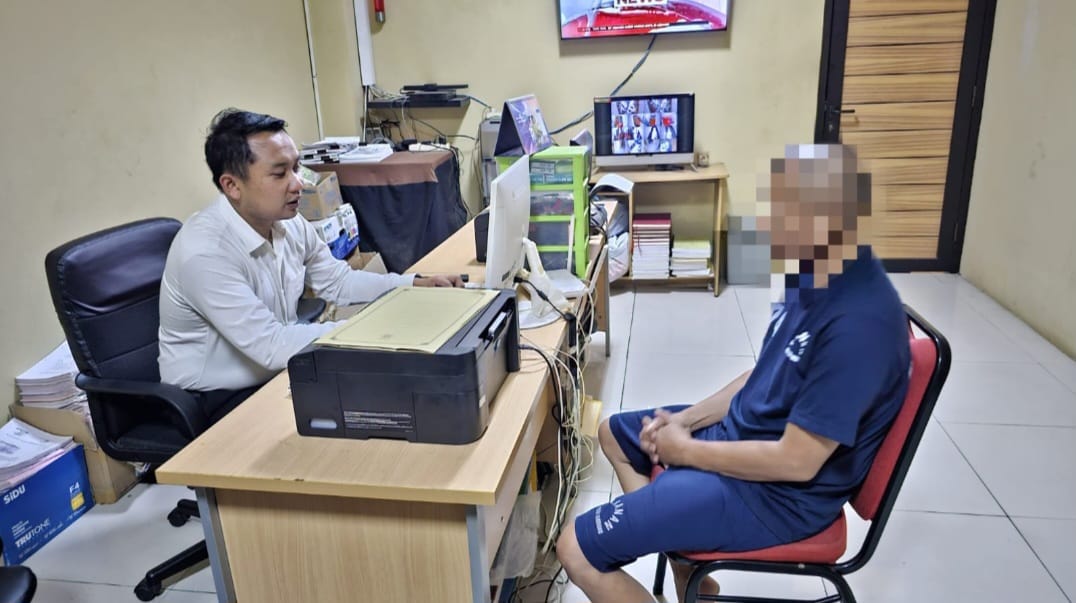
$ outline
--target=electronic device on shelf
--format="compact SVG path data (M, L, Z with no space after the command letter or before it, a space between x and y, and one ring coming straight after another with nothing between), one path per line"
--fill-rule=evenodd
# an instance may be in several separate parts
M600 167L619 167L642 166L673 167L692 164L694 157L694 94L690 93L662 94L594 98L594 150L595 164Z

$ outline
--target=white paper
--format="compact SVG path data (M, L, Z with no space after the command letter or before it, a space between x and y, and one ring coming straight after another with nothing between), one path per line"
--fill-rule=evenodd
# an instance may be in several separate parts
M70 350L65 340L44 358L16 378L16 383L20 385L36 383L48 383L71 380L77 375L78 370Z
M71 437L58 436L45 432L14 418L6 423L0 430L0 476L5 476L33 464L55 452L71 441Z

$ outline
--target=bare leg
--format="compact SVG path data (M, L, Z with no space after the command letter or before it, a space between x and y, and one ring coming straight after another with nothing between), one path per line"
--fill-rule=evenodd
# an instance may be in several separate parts
M599 440L602 450L612 465L622 489L626 493L632 492L646 486L649 482L649 476L645 476L637 472L631 464L613 435L609 426L608 418L600 424L598 432Z
M673 572L675 587L678 599L682 603L685 601L686 587L690 577L692 568L691 565L670 561L670 566ZM700 584L699 593L715 595L719 594L720 589L718 583L711 577L706 577Z
M574 522L570 522L565 525L557 542L556 551L558 559L567 572L569 579L587 595L591 603L655 603L655 600L648 590L622 570L602 573L590 565L580 548L574 530Z

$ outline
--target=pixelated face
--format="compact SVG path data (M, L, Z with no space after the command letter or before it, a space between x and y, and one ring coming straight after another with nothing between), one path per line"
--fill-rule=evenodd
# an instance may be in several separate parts
M800 145L788 147L785 158L772 160L768 177L759 183L759 228L769 230L771 246L771 268L773 273L817 273L834 259L839 262L841 258L854 258L856 246L861 243L858 228L858 219L869 214L869 175L857 173L855 150L839 145Z

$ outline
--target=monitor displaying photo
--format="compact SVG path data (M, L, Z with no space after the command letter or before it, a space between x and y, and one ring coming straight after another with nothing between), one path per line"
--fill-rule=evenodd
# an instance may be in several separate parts
M728 26L728 0L559 0L561 39L567 39L646 35L671 33L709 31L725 31Z
M594 98L594 151L598 165L661 164L689 163L693 160L694 144L694 95L690 93L674 94L669 93L638 96L603 97Z

